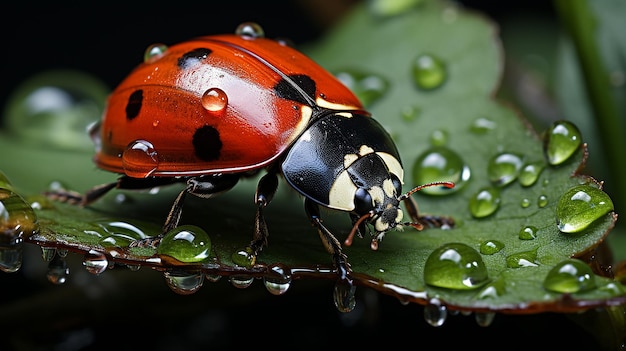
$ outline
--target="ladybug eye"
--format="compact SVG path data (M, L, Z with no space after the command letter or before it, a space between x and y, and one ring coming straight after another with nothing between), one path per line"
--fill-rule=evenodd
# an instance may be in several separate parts
M363 188L358 188L355 193L354 204L355 202L355 212L361 214L367 213L372 210L373 206L373 201L371 196L368 191Z

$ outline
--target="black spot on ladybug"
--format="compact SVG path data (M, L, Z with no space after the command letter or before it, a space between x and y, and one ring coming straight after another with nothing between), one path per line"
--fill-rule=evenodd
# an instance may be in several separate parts
M138 116L139 112L141 111L143 100L143 90L140 89L133 92L130 96L127 103L125 111L126 113L126 119L131 120Z
M292 75L288 76L291 81L282 78L273 88L279 97L308 105L310 101L314 101L316 90L316 83L308 75ZM304 92L308 97L303 96Z
M183 69L187 69L192 67L198 64L201 60L205 59L210 55L212 51L206 48L197 48L182 55L178 60L177 64L179 68Z
M197 129L194 134L192 142L194 147L195 153L197 157L205 161L217 160L219 158L222 145L219 133L214 127L208 125Z

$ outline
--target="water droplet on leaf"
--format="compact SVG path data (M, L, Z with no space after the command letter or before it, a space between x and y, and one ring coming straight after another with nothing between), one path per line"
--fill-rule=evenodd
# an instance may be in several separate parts
M449 243L441 246L433 251L429 256L424 267L424 280L426 284L439 287L462 290L475 289L487 283L489 279L486 267L479 252L466 244L458 243Z
M431 299L428 303L424 308L424 320L432 326L437 327L442 326L445 322L447 318L447 309L445 305L442 305L438 299Z
M253 283L254 279L253 277L245 276L232 276L230 277L229 278L229 282L235 287L240 289L244 289L249 287Z
M505 152L496 155L489 160L488 165L488 170L487 170L489 179L495 186L504 186L509 184L516 180L522 167L523 163L522 157L513 153Z
M413 79L418 88L425 90L431 90L439 87L447 80L447 71L445 63L442 60L435 56L430 54L423 54L414 59L412 69Z
M543 207L547 206L548 202L548 199L546 195L540 195L537 200L537 204L539 208L543 208Z
M527 187L531 186L535 184L544 168L545 168L544 163L539 161L540 162L534 162L525 164L520 171L518 176L519 182L522 186Z
M543 283L544 288L551 291L559 293L574 293L586 291L596 288L595 276L589 266L582 261L577 259L566 259L558 264L549 271Z
M494 187L486 187L481 189L470 198L469 203L469 210L472 216L476 218L483 218L488 216L494 213L499 207L501 201L500 194L499 190Z
M504 244L500 241L496 240L489 240L482 242L480 246L480 253L486 255L491 255L496 253L500 251L504 248Z
M231 255L232 262L241 267L247 267L249 268L255 265L256 259L256 255L254 255L252 248L248 247L239 250L235 252Z
M188 295L194 293L199 290L203 283L204 278L204 274L200 272L192 273L185 271L180 271L174 270L172 271L165 271L164 276L167 284L170 289L176 293L182 295Z
M70 272L64 257L59 255L55 255L49 263L48 265L48 269L46 277L47 277L48 281L54 284L60 285L65 283L66 279Z
M351 283L340 280L336 282L333 292L333 300L336 307L338 311L346 313L352 311L356 305L356 300L355 295L356 287Z
M281 295L285 293L289 288L291 284L291 273L290 269L282 264L274 264L268 267L269 272L264 278L264 284L266 288L271 294L276 295Z
M401 111L401 115L402 119L408 122L411 122L417 119L421 111L421 109L420 108L415 106L409 105L410 106L405 106Z
M435 129L429 136L430 144L434 146L443 146L447 143L448 139L448 132L444 130L439 129Z
M534 226L525 226L520 229L518 236L520 240L532 240L536 238L538 229Z
M534 267L539 266L535 262L537 255L537 248L527 251L520 252L512 254L506 257L506 261L507 267L512 268L530 267Z
M482 117L474 120L470 126L470 131L475 134L484 134L496 128L496 123L493 121L487 118L482 118Z
M552 124L545 133L544 138L544 150L548 161L550 165L560 165L566 161L579 149L582 142L581 134L578 128L571 122L562 120Z
M83 263L87 271L93 274L98 275L105 271L108 267L109 263L106 257L106 255L101 252L92 249L88 251L84 258Z
M211 239L203 229L193 225L182 225L166 233L162 239L157 249L157 254L170 256L179 261L189 263L200 262L209 257L211 250Z
M460 190L466 185L470 178L470 169L460 156L452 150L444 146L433 146L422 153L416 160L413 167L413 182L416 184L426 184L439 181L450 181L455 183L455 188L437 187L430 187L422 189L420 192L431 195L442 195L451 194Z
M565 192L560 198L556 208L556 220L558 229L562 232L567 233L576 233L584 230L601 217L614 210L613 202L607 194L598 188L588 185L578 185Z
M369 107L380 98L385 95L389 88L389 83L382 76L355 70L344 70L335 73L336 78L340 81L353 92L365 107Z

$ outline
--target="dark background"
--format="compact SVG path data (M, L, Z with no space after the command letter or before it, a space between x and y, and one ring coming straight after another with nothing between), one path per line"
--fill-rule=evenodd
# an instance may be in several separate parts
M13 2L3 8L0 14L0 26L3 40L0 70L0 106L4 106L7 98L17 85L37 73L51 69L66 68L87 72L100 79L112 89L142 60L145 49L151 44L159 42L170 45L197 36L233 32L239 23L246 21L254 21L261 24L269 37L289 37L296 45L306 43L320 37L335 24L360 0L298 0L293 1L221 1L154 3L142 6L140 2L132 4L104 6L93 3L72 6L59 2L43 2L36 5L28 2ZM549 1L540 0L515 2L469 0L460 2L487 14L495 20L502 22L522 11L532 11L543 16L553 14Z
M238 291L223 280L212 285L206 281L198 293L188 296L179 296L168 289L160 274L146 269L139 272L123 272L112 279L116 272L107 272L93 278L77 263L69 285L55 286L45 281L44 262L33 268L27 261L38 256L38 252L25 258L25 268L12 274L0 273L0 294L5 317L0 321L0 350L109 350L143 349L276 348L349 348L359 347L468 349L529 350L541 345L573 350L593 348L596 342L565 315L551 314L520 316L498 315L490 327L479 327L472 316L450 316L444 326L436 328L424 322L423 307L417 305L403 306L396 299L362 288L357 291L357 310L348 314L340 314L332 304L332 283L296 281L286 296L271 296L258 281L245 291ZM46 2L35 5L24 2L3 6L0 24L4 36L0 70L0 107L20 83L33 75L50 69L67 68L88 72L113 89L142 58L145 48L155 42L171 44L200 35L231 32L243 21L259 22L269 37L289 37L296 45L314 41L334 25L358 1L350 0L296 1L214 2L178 2L144 5L140 3L106 6L93 5L73 6ZM525 1L512 5L507 1L462 1L466 6L475 8L501 23L522 11L536 11L538 16L553 16L549 1Z

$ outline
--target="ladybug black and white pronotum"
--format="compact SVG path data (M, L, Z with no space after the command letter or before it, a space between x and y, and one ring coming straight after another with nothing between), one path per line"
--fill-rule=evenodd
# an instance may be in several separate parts
M183 182L186 186L174 202L163 228L164 233L178 226L186 193L207 198L233 188L240 178L256 174L260 170L267 171L259 180L255 198L257 207L253 236L248 248L253 262L266 243L268 232L263 213L275 193L281 174L289 185L304 197L306 213L318 231L324 245L331 255L340 279L350 282L350 266L339 242L320 219L320 206L349 213L353 226L350 236L371 232L373 246L390 230L404 224L421 229L425 223L437 222L436 218L425 219L418 216L415 204L409 201L404 202L413 222L404 223L400 203L421 187L402 194L403 168L397 148L385 129L366 112L356 96L335 77L303 54L281 41L265 38L261 28L252 22L240 25L235 34L201 37L172 46L154 45L147 50L144 60L110 95L103 118L90 132L96 146L95 163L99 168L121 174L117 181L95 187L80 197L81 205L88 205L112 189L143 189ZM156 245L163 234L151 240ZM453 186L444 182L435 185Z

